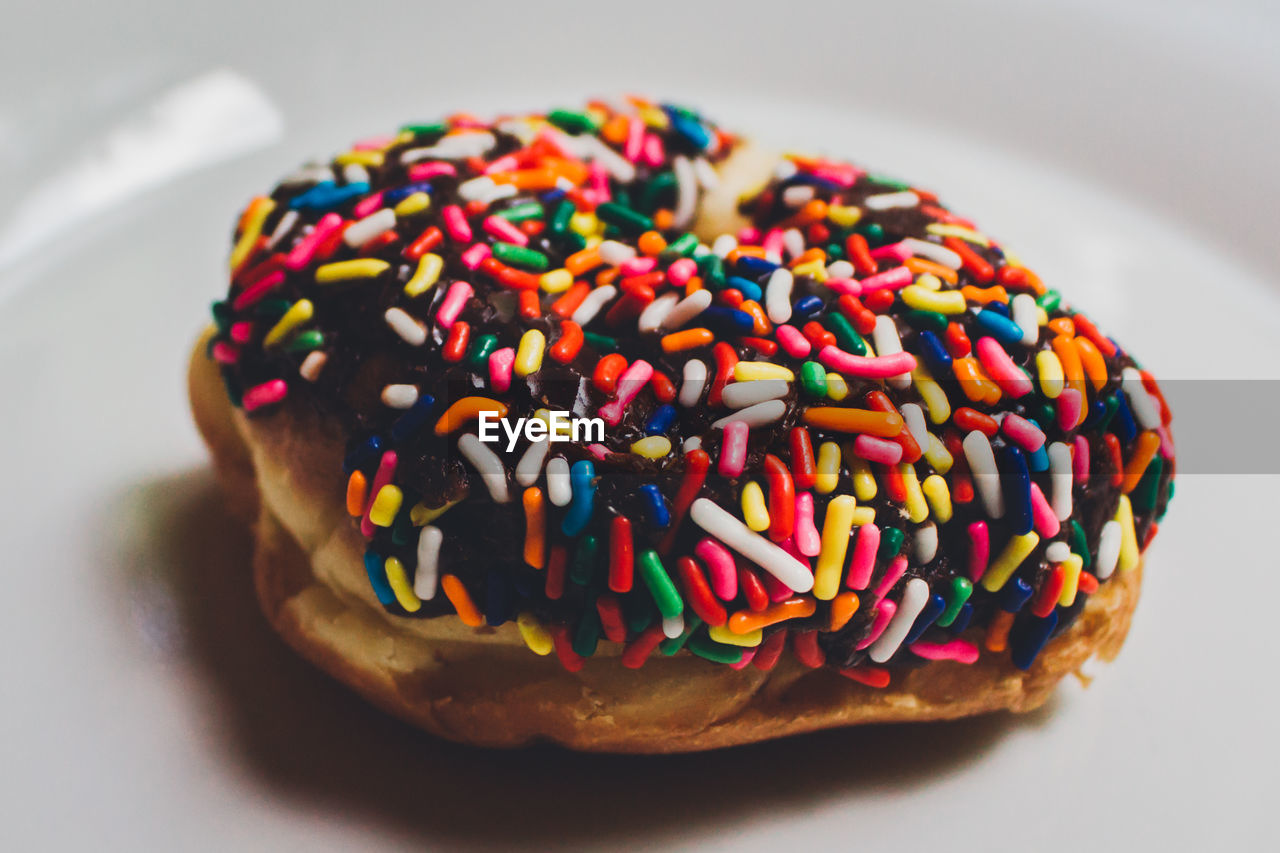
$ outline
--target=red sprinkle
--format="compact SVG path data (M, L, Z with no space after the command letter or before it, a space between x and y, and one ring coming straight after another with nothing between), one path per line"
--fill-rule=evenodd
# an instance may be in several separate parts
M633 585L634 559L634 549L631 523L627 517L619 515L613 518L610 529L610 551L608 585L611 590L621 593L625 593L631 590Z
M764 468L769 487L768 498L768 506L770 522L769 531L769 538L776 542L784 541L793 534L794 528L795 495L793 480L789 469L779 458L771 454L767 454L764 459Z
M615 353L611 353L600 359L595 368L592 379L594 386L603 393L611 395L615 393L620 375L628 366L627 359L622 355Z
M584 342L584 337L581 327L576 323L570 320L562 320L560 326L561 334L559 339L549 348L549 353L554 360L561 363L569 363L579 354Z
M805 666L811 668L817 668L825 665L825 655L818 643L818 632L814 629L795 632L792 637L792 651L796 658Z
M962 264L974 277L981 284L990 283L995 273L993 266L976 252L967 242L955 237L948 237L943 240L945 246L960 255Z
M557 600L562 597L565 583L567 562L567 548L562 544L554 544L549 550L546 573L545 590L548 599Z
M806 427L794 427L790 433L791 469L795 485L802 490L806 490L812 487L816 481L816 465L811 440Z
M459 320L454 323L442 349L442 357L447 361L456 363L460 361L464 356L469 343L470 329L468 322Z
M632 669L640 668L665 637L661 624L657 624L649 627L627 644L621 657L621 663L626 667Z
M685 598L698 616L709 625L720 626L726 623L728 615L724 607L714 595L701 568L695 558L683 556L676 561L676 568L681 581Z
M625 643L627 631L619 598L611 593L604 593L596 599L596 608L599 615L604 636L611 642Z
M778 661L785 647L788 631L782 628L766 636L758 647L755 655L752 660L752 665L762 671L770 671Z

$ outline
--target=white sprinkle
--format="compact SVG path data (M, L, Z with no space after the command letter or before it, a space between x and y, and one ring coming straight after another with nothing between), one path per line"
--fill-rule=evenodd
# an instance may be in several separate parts
M711 249L714 254L722 258L726 257L732 251L737 248L738 244L736 237L731 234L722 234L715 239L712 245Z
M508 488L506 470L500 458L473 433L466 433L458 439L458 449L480 474L482 479L495 503L503 504L511 501Z
M662 322L662 328L670 330L678 329L699 315L711 305L713 295L709 289L703 288L692 293L680 300Z
M784 267L779 267L771 273L765 288L765 305L767 314L771 322L778 324L786 323L792 317L792 306L791 297L794 285L794 277L791 271Z
M785 401L775 399L749 406L713 422L711 426L714 429L723 429L725 425L733 421L742 421L752 428L768 425L780 420L786 414L787 406Z
M903 191L867 196L864 200L864 206L870 210L880 211L898 208L909 208L917 206L920 200L916 193L909 191Z
M773 176L776 180L783 181L788 179L794 176L798 170L794 162L788 159L782 159L776 165L773 172Z
M686 454L698 449L701 449L702 441L700 436L690 436L684 440L682 447L682 451Z
M709 162L704 157L698 157L693 162L694 172L701 187L706 190L715 190L719 185L719 177Z
M813 198L815 193L815 189L812 185L801 184L789 186L782 192L782 200L784 204L789 207L797 208L802 206Z
M515 136L525 145L531 144L536 137L536 131L528 120L519 118L503 121L497 125L497 129L503 133Z
M673 160L673 170L676 180L676 202L673 214L673 226L678 229L686 229L695 215L698 198L697 181L693 166L687 157L678 154Z
M648 332L657 332L661 327L663 322L672 311L681 298L679 291L671 291L666 293L649 303L643 310L638 319L638 330L643 333Z
M518 484L526 488L531 486L537 481L549 452L550 444L549 439L540 439L531 443L517 464L515 471L515 478Z
M288 210L280 219L268 240L266 247L269 250L273 250L283 237L289 233L297 222L300 215L297 210Z
M890 659L904 641L916 619L928 601L930 594L928 583L920 578L913 578L907 582L896 611L885 630L869 649L869 656L875 663L883 663Z
M913 255L926 258L949 268L958 270L962 264L960 255L945 246L915 238L908 237L901 242Z
M1127 367L1122 370L1121 377L1122 387L1130 402L1130 406L1135 417L1144 429L1155 429L1161 426L1161 418L1155 402L1147 391L1142 381L1141 375L1137 369L1132 367Z
M1110 520L1103 525L1100 533L1095 574L1101 581L1109 578L1114 571L1116 567L1122 545L1123 533L1120 523L1115 520Z
M1039 336L1038 308L1033 297L1025 293L1019 293L1014 296L1011 303L1011 316L1013 321L1022 331L1021 343L1028 346L1034 345L1037 341Z
M318 380L321 372L327 361L327 355L319 350L315 350L308 354L302 363L299 368L299 373L305 381L314 382Z
M552 505L562 507L570 503L572 496L572 488L570 480L570 467L568 462L563 456L558 456L551 459L546 466L547 496Z
M1051 543L1046 547L1045 554L1045 559L1051 563L1060 563L1064 562L1069 558L1071 553L1069 545L1063 541L1056 541Z
M432 600L436 594L439 565L439 555L443 539L443 533L439 527L427 525L421 529L417 550L417 567L414 580L414 593L421 600Z
M343 240L350 248L357 248L396 226L396 214L392 208L383 208L347 226L343 234Z
M613 285L602 285L591 291L574 312L571 319L580 326L585 327L599 313L603 306L613 299L618 291Z
M490 176L481 176L465 181L458 185L457 190L458 196L467 201L485 200L498 186Z
M623 183L630 183L636 178L636 170L633 164L593 135L571 136L558 131L553 131L556 139L563 142L562 147L573 151L585 159L597 161L613 177Z
M684 364L683 371L683 381L678 397L678 401L683 408L690 408L696 406L701 399L701 395L706 383L708 372L706 364L699 359L691 359Z
M493 134L486 131L472 131L446 136L432 146L410 149L403 152L400 158L401 164L407 164L427 159L449 159L458 160L480 156L488 152L497 142Z
M679 613L669 617L663 617L662 624L662 629L665 637L672 639L678 638L683 634L684 628L684 622L683 613Z
M792 228L784 231L782 237L783 243L783 247L789 257L793 258L798 256L806 250L806 243L804 235L799 229Z
M845 279L854 277L855 269L850 262L843 260L837 260L828 265L826 269L829 278L836 278Z
M345 181L349 183L369 183L370 177L368 170L362 165L358 163L348 163L343 170L343 176Z
M611 266L619 266L634 258L636 254L635 248L614 240L606 240L599 244L598 251L600 257L603 262Z
M419 392L416 386L409 384L387 384L381 392L381 399L385 406L397 409L407 409L413 406L418 400Z
M767 571L790 589L801 593L810 591L813 587L813 577L809 568L772 542L750 530L745 524L710 499L700 498L693 502L689 511L690 519L710 535Z
M912 437L922 449L929 446L929 436L923 411L919 404L913 403L908 403L898 407L907 428Z
M891 316L881 314L877 316L876 323L872 334L876 355L881 356L891 355L902 352L901 339L895 323ZM893 388L904 389L911 385L910 372L891 377L887 381Z
M1004 515L1005 509L999 474L990 442L986 435L978 430L972 430L963 440L962 447L987 515L991 518L999 518Z
M785 396L789 390L789 384L786 380L778 379L771 380L757 380L731 383L724 388L722 394L722 400L727 407L734 409L741 409Z
M387 310L384 315L385 321L403 340L414 346L421 346L427 341L427 330L414 318L402 309L394 307Z
M1055 517L1060 521L1065 521L1071 516L1073 505L1073 476L1071 451L1064 442L1052 442L1047 449L1050 465L1051 496L1050 501Z
M936 555L938 547L938 534L937 527L930 521L916 528L913 535L913 550L916 561L922 565L931 562Z
M327 166L313 164L298 170L280 181L281 185L292 187L304 184L316 184L331 181L335 178L332 169Z

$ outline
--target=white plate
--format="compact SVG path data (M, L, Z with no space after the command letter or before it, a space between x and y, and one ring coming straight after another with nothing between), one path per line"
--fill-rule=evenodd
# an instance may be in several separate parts
M1002 238L1165 377L1274 377L1278 375L1276 245L1280 74L1274 8L1242 3L1210 13L1180 4L911 4L880 3L856 14L843 5L641 3L615 9L542 2L518 11L471 4L308 4L289 19L248 1L159 5L140 0L9 14L0 69L0 388L6 594L1 601L0 846L11 850L102 847L133 849L629 848L941 850L1257 847L1270 835L1276 749L1274 524L1278 478L1186 473L1150 560L1145 595L1124 653L1088 690L1065 683L1048 710L1030 715L829 733L707 755L666 758L586 757L548 749L496 754L442 744L380 714L296 659L263 625L248 585L246 537L223 512L183 399L185 349L220 289L228 229L242 201L309 154L324 154L365 133L452 110L547 106L632 87L682 99L773 141L822 148L919 181Z

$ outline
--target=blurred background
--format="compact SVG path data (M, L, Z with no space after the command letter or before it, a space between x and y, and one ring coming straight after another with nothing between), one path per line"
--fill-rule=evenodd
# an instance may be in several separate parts
M584 757L541 748L508 755L451 747L384 717L294 658L264 626L247 580L248 538L224 513L182 398L185 351L222 287L230 229L244 201L305 158L338 152L349 140L451 112L543 109L628 90L686 103L772 143L850 157L940 191L943 200L987 226L1167 378L1280 378L1276 140L1280 138L1280 7L1268 0L963 2L526 3L32 2L9 0L0 55L0 373L9 595L0 600L0 732L0 845L6 849L129 848L706 849L764 850L813 842L880 850L1123 847L1260 847L1275 834L1267 814L1278 743L1271 720L1275 583L1269 541L1280 477L1203 473L1185 477L1152 559L1131 642L1088 692L1068 683L1045 712L940 725L836 732L702 756L635 758Z

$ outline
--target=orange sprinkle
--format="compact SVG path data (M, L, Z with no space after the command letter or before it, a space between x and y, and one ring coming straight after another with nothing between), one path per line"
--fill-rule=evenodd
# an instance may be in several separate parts
M967 285L961 288L961 292L966 300L983 304L989 303L993 301L1008 302L1009 298L1006 290L999 285L983 288Z
M999 398L999 386L989 379L975 358L971 357L953 359L953 370L956 377L960 382L961 388L970 401L977 402L985 402L990 400L993 395L993 388L995 399Z
M663 350L668 353L682 351L710 345L715 342L715 335L707 328L693 328L669 334L663 337L660 342Z
M1160 445L1160 439L1157 433L1151 429L1141 433L1137 438L1133 452L1124 470L1124 475L1121 485L1121 491L1126 494L1130 493L1138 484L1154 456Z
M751 300L743 300L737 308L752 316L754 321L753 330L754 334L763 336L769 334L771 326L763 309L758 302Z
M903 262L905 266L915 274L931 274L951 284L959 283L956 271L941 264L918 257L912 257ZM979 289L969 286L961 290L977 290ZM987 290L1003 289L997 286L993 288Z
M626 116L619 114L610 119L601 129L601 136L607 141L616 145L620 145L624 144L628 135L629 127L629 121Z
M807 202L793 215L778 225L782 228L799 227L821 221L826 218L828 211L828 204L821 199L816 198Z
M445 435L453 432L460 428L466 423L479 417L481 412L494 412L500 418L507 414L507 406L499 401L484 397L476 396L469 396L460 399L453 403L438 420L435 429L435 435Z
M1101 353L1092 341L1084 337L1076 337L1073 341L1074 346L1079 354L1084 370L1095 390L1099 390L1106 385L1108 378L1106 363Z
M813 247L805 251L795 258L789 265L792 268L811 262L818 261L825 263L826 259L826 253L821 247Z
M452 574L444 574L440 580L440 585L449 601L455 608L459 617L464 624L473 627L479 627L484 624L484 618L472 600L465 587L457 576Z
M660 233L656 231L646 231L640 237L637 244L639 251L646 256L656 256L662 252L666 247L667 243Z
M669 209L664 208L656 211L652 217L655 227L660 230L668 230L674 225L674 213Z
M1007 647L1008 635L1014 620L1014 614L1008 611L1000 610L989 624L985 640L985 645L988 651L995 652L1003 652Z
M545 529L546 515L542 489L532 485L523 492L523 504L526 521L526 531L524 547L524 559L527 564L536 569L542 569L545 564Z
M611 284L619 278L621 271L620 267L609 267L599 272L596 276L596 282L598 286L602 286Z
M793 597L772 605L761 612L754 612L750 610L738 611L730 616L727 624L730 631L737 634L745 634L794 618L806 618L816 612L816 602L813 598Z
M354 517L359 517L363 515L366 502L367 488L367 480L361 471L357 470L352 472L347 485L346 498L346 507L349 514Z
M704 288L704 286L701 278L693 275L685 285L685 295L687 296L695 292Z
M577 277L598 266L602 263L597 247L592 247L581 250L570 255L565 260L564 266L571 274Z
M562 295L552 303L551 309L558 317L569 318L577 310L592 290L591 285L583 280L574 284Z
M862 433L885 438L892 438L902 433L903 421L901 415L893 412L883 412L852 408L815 406L806 410L803 419L806 424L822 429L828 429L841 432Z
M733 262L744 256L759 258L764 258L766 253L762 246L756 246L747 245L736 247L727 254L726 260Z
M859 599L857 593L850 591L846 591L835 596L831 603L830 621L828 631L837 631L844 627L859 608Z
M1060 317L1050 320L1047 324L1048 328L1058 335L1064 335L1072 338L1075 334L1075 324L1071 317Z

